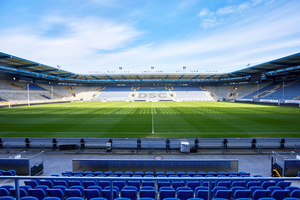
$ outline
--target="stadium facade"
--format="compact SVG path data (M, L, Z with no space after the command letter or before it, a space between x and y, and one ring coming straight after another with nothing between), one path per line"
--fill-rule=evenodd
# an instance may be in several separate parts
M212 101L229 100L254 101L280 103L294 103L299 104L300 94L299 90L300 64L300 53L298 53L233 72L227 73L165 73L152 71L141 73L122 73L121 69L119 73L108 71L105 73L99 74L91 72L90 74L78 74L60 69L60 67L52 67L4 53L0 53L0 87L1 93L0 98L0 102L25 101L73 100L119 101Z

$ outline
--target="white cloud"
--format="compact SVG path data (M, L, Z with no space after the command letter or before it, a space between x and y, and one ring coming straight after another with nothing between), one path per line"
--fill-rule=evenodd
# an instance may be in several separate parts
M249 11L262 4L262 0L251 0L251 1L240 3L242 4L234 5L227 5L223 7L222 7L215 11L211 11L207 8L203 8L199 13L198 15L201 19L201 21L200 26L204 28L212 28L224 23L226 19L233 15L239 15L245 12ZM265 2L265 5L272 3L275 0L269 0Z

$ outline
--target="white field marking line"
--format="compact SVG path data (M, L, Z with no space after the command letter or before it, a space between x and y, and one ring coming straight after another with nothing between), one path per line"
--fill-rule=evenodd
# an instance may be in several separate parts
M154 118L153 105L153 101L152 104L152 135L155 131L154 130Z

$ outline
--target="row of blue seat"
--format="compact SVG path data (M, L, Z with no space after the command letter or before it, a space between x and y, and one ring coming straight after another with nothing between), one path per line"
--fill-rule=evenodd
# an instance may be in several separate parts
M175 176L182 177L249 177L251 173L243 172L204 172L200 171L196 173L192 171L188 172L178 171L180 172L171 172L173 171L166 172L158 171L160 172L155 172L149 171L145 172L139 171L134 172L130 171L123 172L121 171L111 172L113 171L104 171L106 172L98 171L94 172L90 171L77 171L73 172L71 171L67 171L62 173L63 176L101 176L106 177L110 176L119 177L123 176L128 177L177 177Z
M15 176L16 175L16 171L14 170L0 170L0 176Z
M158 194L160 200L161 200L167 197L177 197L182 200L186 200L188 198L194 197L207 199L208 191L208 187L203 186L197 187L193 190L192 188L184 186L180 186L176 188L168 186L162 186L158 188L151 186L146 186L139 188L132 186L126 186L122 187L114 186L113 187L114 198L120 197L128 197L132 200L135 200L139 197L145 197L156 198ZM68 197L86 197L87 200L89 200L94 197L104 197L110 200L110 193L111 191L110 186L107 186L102 189L100 186L90 186L86 189L81 186L73 186L69 188L62 186L55 186L51 189L45 185L39 185L33 188L27 185L23 186L20 186L20 196L22 197L30 195L38 198L38 200L43 200L44 197L51 196L58 197L62 200ZM244 195L245 198L250 196L255 198L254 192L257 190L261 190L265 192L257 192L259 194L272 194L276 190L283 191L292 197L300 197L300 191L299 187L282 185L284 188L277 186L271 186L266 189L260 186L252 186L248 189L241 186L236 186L229 189L224 186L217 186L212 189L212 195L217 198L217 194L219 190L223 190L222 195L226 194L235 199L240 197L236 195ZM0 186L0 196L15 196L15 188L10 185Z
M121 189L125 186L134 186L138 188L145 186L154 186L159 188L163 186L171 186L176 189L177 187L186 186L192 188L193 190L197 187L202 186L208 186L209 182L207 181L190 180L186 181L180 180L168 181L170 180L158 180L157 182L152 180L130 180L126 181L122 180L116 180L112 182L114 186L120 187L118 188ZM74 180L66 181L68 180L25 180L24 183L34 188L39 185L46 185L50 189L56 186L64 186L67 188L74 186L82 186L87 189L89 186L100 186L103 188L110 185L110 181L106 180ZM260 186L266 189L270 186L278 186L284 189L292 184L290 181L252 181L248 180L240 181L235 180L229 181L222 180L220 181L211 181L211 187L220 186L224 186L229 189L233 187L238 186L244 187L248 189L252 186Z

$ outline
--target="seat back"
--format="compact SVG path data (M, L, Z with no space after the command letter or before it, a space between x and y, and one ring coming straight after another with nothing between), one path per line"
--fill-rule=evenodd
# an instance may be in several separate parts
M101 192L97 189L84 189L84 193L87 200L89 200L93 198L100 197L102 197L102 193L99 193Z
M215 197L217 198L230 199L232 195L232 191L230 190L218 190L216 193Z
M66 197L65 196L64 192L60 189L48 189L47 192L49 197L56 197L60 199L61 200L62 200Z
M270 192L269 190L255 190L252 194L251 196L253 200L257 200L264 197L268 197Z
M159 195L159 199L162 200L166 198L170 198L171 196L171 198L175 197L175 190L160 190Z
M288 197L289 191L290 190L273 190L275 191L271 192L270 197L275 198L277 200L282 200L287 197Z
M140 198L146 198L146 197L155 199L156 193L155 189L150 189L152 190L148 189L144 190L145 189L141 189L139 193Z
M192 190L179 190L177 193L177 198L179 198L181 200L186 200L193 197L194 195L194 191Z
M34 188L36 189L29 189L28 191L31 197L32 196L38 198L38 200L42 200L46 197L46 193L43 189L39 188Z

